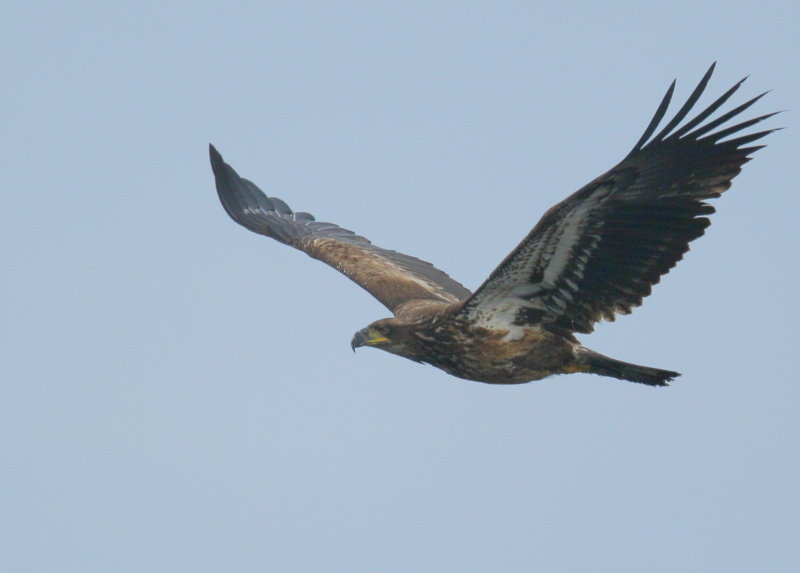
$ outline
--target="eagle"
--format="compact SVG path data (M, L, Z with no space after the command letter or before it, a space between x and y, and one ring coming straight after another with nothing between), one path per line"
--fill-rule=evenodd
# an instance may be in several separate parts
M739 116L765 95L767 91L710 120L748 78L740 80L699 113L686 120L714 74L714 63L675 115L660 130L677 82L672 82L644 133L620 163L545 212L530 232L473 293L432 264L408 255L376 246L366 238L335 224L318 221L310 213L293 211L283 200L269 196L227 164L213 145L208 146L217 192L225 211L236 222L254 232L271 237L335 268L367 291L392 312L393 316L375 321L353 335L351 348L372 347L438 368L458 378L493 384L520 384L558 374L589 373L655 386L665 386L680 373L611 359L582 345L574 335L592 333L594 323L632 312L688 250L690 242L703 235L715 210L706 200L721 196L754 152L765 146L752 144L775 129L753 132L747 129L776 113L744 120Z

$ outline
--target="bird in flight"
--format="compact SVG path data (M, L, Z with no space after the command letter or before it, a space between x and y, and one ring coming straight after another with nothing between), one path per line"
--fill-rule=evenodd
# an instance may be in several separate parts
M584 372L663 387L680 373L619 361L581 346L574 333L591 333L595 322L631 312L689 249L689 243L703 235L714 210L705 200L720 197L753 153L764 145L750 145L775 130L742 133L775 113L742 120L739 116L762 97L763 93L709 121L745 81L739 81L693 118L686 120L715 71L713 64L677 113L660 129L676 86L673 81L640 139L620 163L545 212L541 220L473 293L427 261L376 246L367 239L335 224L317 221L310 213L293 211L283 200L265 195L253 182L243 178L210 145L210 158L219 197L228 215L242 226L300 250L342 272L394 313L356 332L350 345L373 347L419 362L429 364L459 378L494 384L519 384L558 374Z

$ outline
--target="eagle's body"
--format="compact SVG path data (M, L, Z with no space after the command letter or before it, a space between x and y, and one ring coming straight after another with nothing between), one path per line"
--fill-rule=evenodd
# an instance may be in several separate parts
M367 345L434 366L460 378L495 384L513 384L537 380L553 374L589 372L661 387L679 373L636 365L603 356L580 345L572 333L590 333L595 322L631 312L689 248L689 243L703 234L713 210L705 201L726 191L751 154L762 146L746 146L772 130L740 135L743 130L774 114L764 115L717 130L762 97L758 96L713 120L707 121L740 86L740 81L692 119L681 125L703 92L715 66L711 67L684 105L660 132L655 133L667 110L674 87L674 81L645 132L622 162L546 212L531 232L473 293L427 262L375 246L366 239L334 224L318 222L309 213L293 212L282 200L268 197L251 182L240 177L211 146L211 161L221 202L230 216L245 227L294 247L336 268L368 291L394 313L393 317L376 321L353 336L352 348Z
M494 384L515 384L538 380L553 374L589 371L588 361L582 359L580 352L581 347L573 338L557 335L537 326L531 326L520 329L519 336L514 338L505 331L470 325L443 317L434 324L427 322L414 323L400 335L402 343L396 353L414 360L430 364L460 378ZM391 353L396 351L390 346L383 348Z
M365 345L376 345L384 350L418 362L430 364L460 378L494 384L518 384L541 379L551 375L584 372L601 373L617 377L636 376L639 382L658 384L664 378L678 376L675 372L633 365L606 357L581 346L571 333L551 331L538 325L512 326L501 324L493 326L476 324L464 318L459 311L461 304L429 303L417 305L413 312L401 312L394 318L380 320L355 334L352 343L353 348Z

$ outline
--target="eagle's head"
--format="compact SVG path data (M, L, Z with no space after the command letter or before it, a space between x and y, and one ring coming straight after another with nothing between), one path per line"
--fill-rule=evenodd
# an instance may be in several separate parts
M376 321L359 331L352 337L351 346L354 350L359 347L366 346L373 347L417 361L420 361L417 337L411 336L412 329L410 325L397 318L384 318Z

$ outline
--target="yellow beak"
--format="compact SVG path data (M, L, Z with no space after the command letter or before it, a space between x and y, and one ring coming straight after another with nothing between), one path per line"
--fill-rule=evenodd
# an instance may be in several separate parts
M384 343L389 341L389 339L381 335L373 329L365 328L355 334L351 342L351 348L355 351L356 348L366 345L372 346Z

